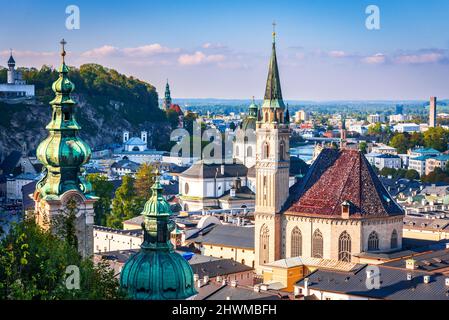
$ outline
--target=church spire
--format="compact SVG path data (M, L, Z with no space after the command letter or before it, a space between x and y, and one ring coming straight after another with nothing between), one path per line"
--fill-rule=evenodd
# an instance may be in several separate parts
M263 107L278 108L286 108L283 101L280 80L276 54L276 36L275 27L276 25L273 21L273 33L272 52L269 65L269 70L267 79L264 99L264 103Z
M78 137L78 133L81 128L75 118L75 109L76 103L72 100L71 95L75 87L68 77L69 69L65 63L65 46L66 42L63 40L60 42L62 47L61 56L62 63L58 69L59 78L51 85L56 97L49 103L52 107L52 115L50 123L45 127L49 132L48 137L40 143L37 149L37 156L45 168L45 176L41 179L36 186L36 193L40 198L44 198L48 196L54 197L58 197L68 190L77 190L83 193L87 196L91 191L91 185L81 176L81 167L90 160L91 153L91 149L82 139Z
M170 109L172 102L170 88L168 81L168 79L167 79L165 91L165 93L163 105L164 109L166 110Z

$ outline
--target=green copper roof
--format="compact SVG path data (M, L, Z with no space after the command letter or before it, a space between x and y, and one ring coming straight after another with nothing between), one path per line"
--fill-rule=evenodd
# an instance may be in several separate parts
M270 59L268 76L267 79L263 108L286 108L283 101L279 73L277 61L276 52L275 33L273 33L272 54Z
M152 188L152 195L145 205L142 215L144 216L144 221L142 225L144 232L144 240L141 246L141 250L130 258L125 264L122 269L120 279L121 287L126 290L130 298L141 300L155 300L186 299L196 294L194 286L193 273L189 263L180 255L174 251L174 248L170 240L170 233L176 229L176 225L171 218L172 213L169 205L164 198L162 194L163 190L157 177L156 181Z
M77 122L75 116L75 107L76 103L72 100L70 95L73 91L75 86L68 78L69 69L65 63L65 57L66 53L64 49L65 41L62 40L63 48L61 55L62 57L62 63L58 70L59 74L59 78L53 83L52 88L55 94L55 98L50 103L52 107L52 117L50 122L45 128L50 132L46 139L40 143L37 149L37 157L44 166L45 176L36 184L36 191L40 198L48 198L55 199L68 190L79 190L90 198L91 186L81 175L81 167L89 161L91 154L91 149L82 139L78 137L78 133L81 128Z

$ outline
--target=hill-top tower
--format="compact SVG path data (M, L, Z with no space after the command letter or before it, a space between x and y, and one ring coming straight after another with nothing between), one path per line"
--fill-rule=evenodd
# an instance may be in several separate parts
M281 257L281 210L289 194L289 168L290 164L289 145L289 117L283 100L276 54L276 34L273 29L272 53L270 61L263 105L262 105L256 126L256 205L255 212L256 248L258 248L262 238L264 250L259 250L256 256L256 266L276 260ZM265 234L265 237L259 237L259 231Z
M37 157L44 166L44 177L37 183L34 195L36 220L44 229L54 229L58 220L66 214L75 214L75 233L77 240L79 252L84 256L90 256L93 252L93 234L94 212L93 205L97 198L93 196L91 184L82 177L81 167L88 162L91 156L91 150L87 144L77 136L81 128L75 118L75 104L70 95L74 89L74 85L68 78L69 69L65 63L65 47L66 41L61 41L62 49L62 63L58 70L59 78L53 83L52 88L56 96L50 103L52 107L52 118L46 128L49 132L48 137L37 147Z

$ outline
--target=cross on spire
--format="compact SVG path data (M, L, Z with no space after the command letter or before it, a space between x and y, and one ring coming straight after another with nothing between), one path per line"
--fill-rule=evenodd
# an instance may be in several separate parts
M60 42L62 50L61 53L62 59L63 57L63 61L64 63L64 58L66 54L65 47L65 46L67 43L63 38Z
M276 23L277 22L273 21L272 26L273 26L273 30L272 34L273 38L273 42L275 42L276 36Z

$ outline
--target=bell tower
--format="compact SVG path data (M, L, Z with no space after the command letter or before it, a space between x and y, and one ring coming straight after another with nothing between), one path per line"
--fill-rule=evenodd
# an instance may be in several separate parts
M282 245L281 210L289 194L289 169L290 165L289 144L290 131L289 126L289 113L283 101L278 67L276 53L276 33L273 29L272 51L263 104L259 112L256 128L256 200L255 217L256 223L255 227L256 259L256 271L260 265L280 259L282 255Z
M93 252L93 236L94 210L93 206L97 199L93 194L91 184L85 180L82 174L82 166L88 162L91 156L91 149L82 139L78 137L78 133L81 128L75 118L75 104L70 95L74 89L74 85L68 78L69 69L65 63L65 46L66 42L62 39L62 63L58 70L59 78L53 83L52 88L56 96L50 103L52 107L52 118L46 128L49 132L47 138L40 143L37 149L37 157L44 166L44 176L37 184L34 194L36 222L44 229L54 232L62 231L64 236L66 232L59 229L63 224L60 218L69 217L73 224L70 235L67 231L67 236L75 239L74 244L76 244L81 255L85 257L91 256Z

